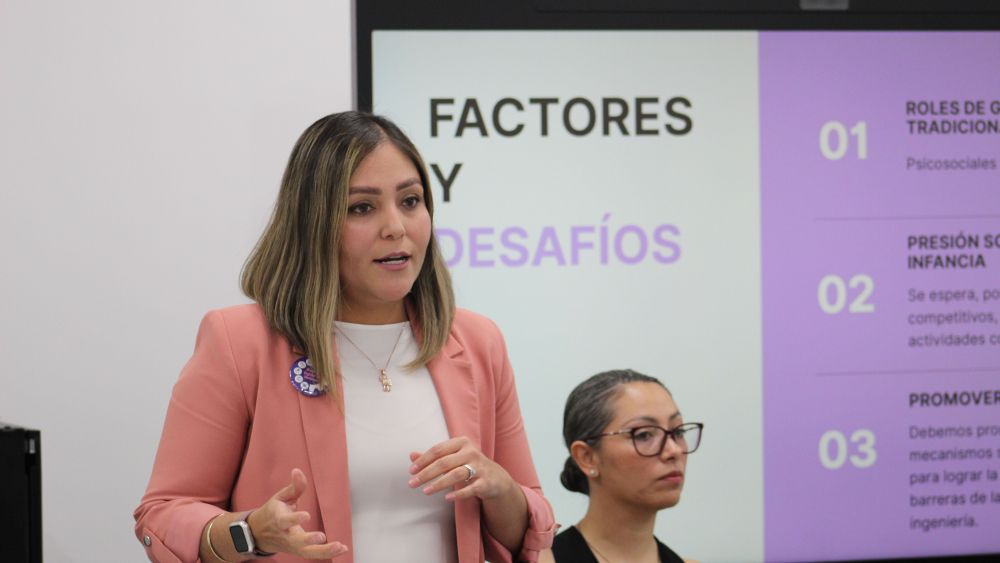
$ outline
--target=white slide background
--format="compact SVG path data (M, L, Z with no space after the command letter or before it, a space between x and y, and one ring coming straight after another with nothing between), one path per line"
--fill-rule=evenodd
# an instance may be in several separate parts
M398 121L421 149L428 163L437 163L447 177L454 163L462 163L445 204L440 183L434 181L438 226L459 231L464 254L453 269L460 304L494 318L507 337L530 441L542 484L564 527L577 522L585 510L585 497L564 490L557 480L567 454L561 439L562 410L569 391L587 376L607 369L629 367L660 377L671 389L687 420L707 423L703 448L690 457L683 502L659 516L656 533L682 555L703 560L760 560L763 556L760 263L757 38L756 33L562 32L377 32L373 40L374 110ZM691 101L692 132L683 136L636 136L630 116L631 136L593 134L576 138L562 129L562 104L579 95L600 108L602 97L660 97L659 117L648 124L663 129L665 100L682 95ZM613 255L602 265L598 253L600 228L607 226L612 236L628 224L650 233L664 223L679 228L680 260L666 265L647 257L635 264L624 264ZM493 103L504 97L518 98L526 108L521 114L508 105L501 114L505 128L524 122L525 130L514 138L497 135L491 123ZM519 267L504 266L503 257L517 261L516 253L503 248L502 233L512 227L524 228L531 261ZM476 98L489 130L485 138L473 128L456 135L465 98ZM546 226L555 228L567 264L547 255L533 265ZM454 98L456 103L441 110L454 118L442 123L438 137L431 137L430 98ZM550 108L548 136L541 136L539 110L527 102L532 97L559 97L561 104ZM595 247L581 250L577 266L571 263L572 227L594 227L586 237ZM476 230L476 265L469 255L470 229ZM455 257L453 237L442 240L447 257ZM585 120L580 107L572 119L580 128ZM640 253L634 234L626 252Z

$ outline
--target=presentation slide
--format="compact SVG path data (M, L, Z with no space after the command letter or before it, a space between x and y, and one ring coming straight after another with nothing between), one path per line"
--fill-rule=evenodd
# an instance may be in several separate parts
M1000 552L1000 328L1000 172L1000 75L997 71L1000 33L761 33L759 42L764 351L765 546L768 558L787 560Z
M998 33L671 31L376 31L372 35L372 110L398 122L421 150L431 172L438 238L454 276L459 305L493 317L507 337L536 468L561 524L568 527L584 516L586 497L563 490L558 480L567 452L560 435L565 397L576 384L598 371L628 367L659 377L670 389L687 422L705 422L703 446L689 458L682 502L660 514L655 533L684 557L706 560L816 560L1000 552L1000 382L1000 281L995 265L1000 259L1000 86Z

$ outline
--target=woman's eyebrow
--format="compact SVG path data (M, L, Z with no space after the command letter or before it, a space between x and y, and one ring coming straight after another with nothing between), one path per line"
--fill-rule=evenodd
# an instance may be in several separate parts
M630 419L622 424L624 425L628 425L635 422L647 422L654 425L658 424L660 422L655 418L651 416L645 415ZM668 418L668 423L676 419L681 417L681 413L678 411L671 414Z
M647 422L655 425L659 421L653 417L649 416L640 416L631 419L623 423L623 425L627 425L636 422Z
M415 177L406 180L400 183L396 187L396 191L400 191L414 185L420 185L421 181L419 178Z
M367 186L351 186L349 189L349 194L381 195L382 191L380 188ZM396 187L397 192L414 185L421 185L421 179L414 177L400 182Z

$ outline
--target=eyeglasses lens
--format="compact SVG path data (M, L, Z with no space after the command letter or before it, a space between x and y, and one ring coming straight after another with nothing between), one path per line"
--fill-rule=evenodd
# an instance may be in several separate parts
M659 427L651 426L636 429L633 433L633 440L638 454L645 456L656 456L660 454L666 445L667 431ZM671 438L683 453L690 453L696 450L700 442L700 427L695 424L686 424L675 428L669 432Z

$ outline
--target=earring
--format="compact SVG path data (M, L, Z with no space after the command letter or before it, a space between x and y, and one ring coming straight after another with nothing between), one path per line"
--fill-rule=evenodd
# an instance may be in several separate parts
M595 477L598 475L598 471L597 470L592 468L592 469L589 470L589 475L593 477Z

